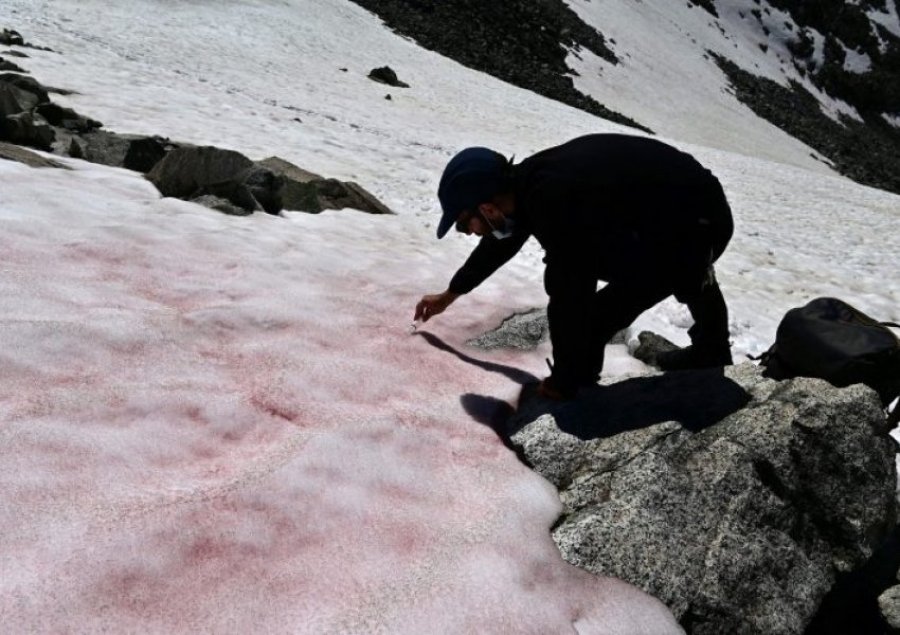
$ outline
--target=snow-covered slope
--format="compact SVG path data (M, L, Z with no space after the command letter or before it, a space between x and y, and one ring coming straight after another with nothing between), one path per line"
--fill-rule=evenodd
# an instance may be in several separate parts
M685 2L621 2L617 0L574 0L570 5L587 22L615 41L614 49L621 59L621 64L611 65L587 52L573 53L569 63L580 75L574 79L578 88L615 110L627 113L664 136L799 166L822 173L830 172L820 155L783 131L761 119L735 98L726 76L707 51L721 54L754 73L786 85L788 79L796 80L817 94L835 112L853 112L848 106L821 93L788 62L792 57L785 43L765 35L760 24L749 16L749 9L739 2L718 2L720 21L699 7ZM780 25L791 22L790 15L771 9L765 20Z
M624 129L461 67L393 34L358 6L338 0L236 0L213 3L176 3L160 0L6 0L0 7L0 22L61 53L33 52L21 62L43 83L78 91L60 101L120 132L142 132L241 150L255 159L276 154L318 173L360 181L399 213L394 217L370 217L350 211L232 218L181 201L163 200L139 175L70 161L74 171L36 170L1 161L0 237L4 255L0 309L0 563L0 616L13 630L299 632L665 632L674 628L663 607L627 585L583 574L562 562L546 532L559 508L553 489L518 462L486 425L517 399L521 381L543 375L547 346L532 353L474 353L463 343L514 310L542 305L540 252L533 246L426 329L460 356L407 333L417 298L442 288L474 243L460 237L434 240L436 181L447 158L462 146L481 143L519 156L583 133ZM706 99L694 102L699 113L674 110L651 91L626 114L674 120L668 136L714 169L733 202L738 234L720 264L720 279L731 308L736 355L765 348L783 311L820 294L840 295L882 319L900 319L900 291L895 262L899 198L825 173L797 147L767 141L736 149L747 115ZM688 315L672 302L643 315L638 323L684 342ZM389 63L411 87L391 90L364 77L371 68ZM610 375L642 370L620 347L610 354ZM702 95L720 92L719 80L697 74ZM615 3L622 24L632 18L630 3Z

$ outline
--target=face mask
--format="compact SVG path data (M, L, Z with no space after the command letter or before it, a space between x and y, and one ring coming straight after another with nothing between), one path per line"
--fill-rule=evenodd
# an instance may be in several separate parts
M503 240L509 238L514 234L515 224L513 220L505 217L502 227L496 227L487 217L480 213L482 219L490 226L492 230L491 235L498 240Z

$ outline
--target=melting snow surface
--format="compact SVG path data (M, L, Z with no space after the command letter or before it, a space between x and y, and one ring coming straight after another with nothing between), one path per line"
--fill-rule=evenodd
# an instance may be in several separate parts
M30 52L27 66L41 82L78 91L55 99L122 132L141 132L236 149L256 158L277 154L313 172L360 181L399 213L378 218L346 210L315 215L228 217L192 204L163 198L137 174L68 160L71 171L36 169L0 160L0 246L4 255L0 283L0 565L0 616L11 631L273 632L658 633L679 631L663 605L627 584L582 573L562 561L547 532L560 508L555 492L505 448L490 427L515 404L522 382L542 376L547 346L532 352L478 352L463 344L512 312L545 304L539 249L532 244L502 271L413 336L407 330L419 296L441 290L475 243L459 236L434 240L436 181L448 156L465 145L484 144L520 156L583 133L623 129L458 66L392 34L354 4L321 0L173 3L160 0L7 0L0 8L2 23L61 53ZM775 162L727 151L747 113L672 114L687 139L710 138L715 149L675 141L719 174L733 205L738 233L717 269L730 307L735 356L766 349L785 310L820 295L838 295L881 319L900 320L900 286L896 270L898 197L854 184L798 157L795 143L762 154ZM682 307L669 301L641 316L633 331L648 327L684 344L690 320ZM389 63L412 88L391 89L364 78L371 68ZM619 347L611 350L607 375L639 372L642 367Z

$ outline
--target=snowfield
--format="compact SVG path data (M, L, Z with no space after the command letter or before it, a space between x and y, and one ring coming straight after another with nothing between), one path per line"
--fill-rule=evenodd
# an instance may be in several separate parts
M487 283L411 336L412 311L421 295L442 290L475 243L459 235L436 241L436 184L447 158L466 145L487 145L518 157L584 133L628 130L461 67L385 30L376 18L344 0L243 0L181 4L162 0L4 0L0 24L60 53L33 51L20 63L44 84L77 91L53 100L101 121L115 132L147 133L238 150L257 160L275 154L322 175L358 181L398 213L382 218L347 210L308 215L231 217L160 195L139 174L66 159L71 170L36 169L0 160L0 287L0 620L10 632L601 633L680 632L663 605L624 582L589 575L563 562L548 532L561 506L552 487L521 464L490 427L515 404L523 383L544 376L548 345L533 352L482 352L464 344L514 311L545 305L539 247L531 245ZM651 92L635 112L606 101L695 155L719 176L732 203L738 229L717 269L730 309L735 358L767 349L783 312L822 294L839 296L880 319L900 321L900 278L897 266L900 197L854 184L809 157L809 149L753 117L726 93L714 103L703 96L721 90L722 77L706 71L691 78L710 85L674 112ZM685 344L690 323L686 310L670 300L640 317L630 335L647 327ZM649 51L637 76L648 85L672 83L673 66L654 63ZM619 345L607 356L608 377L646 370ZM388 64L412 87L396 90L366 79L369 69ZM632 20L630 7L602 1L611 25Z

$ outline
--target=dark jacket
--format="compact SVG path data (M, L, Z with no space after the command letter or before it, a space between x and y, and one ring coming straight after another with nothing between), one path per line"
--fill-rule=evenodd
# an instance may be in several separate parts
M649 276L665 281L673 290L697 279L722 252L733 231L730 211L719 183L710 172L689 155L654 139L616 134L599 134L582 137L532 155L513 168L515 233L504 241L485 236L450 282L449 291L461 294L471 291L519 251L530 236L535 236L545 251L545 287L551 301L550 328L554 345L555 377L567 382L578 380L576 369L586 368L583 343L589 334L591 301L599 280L610 282L636 282Z

